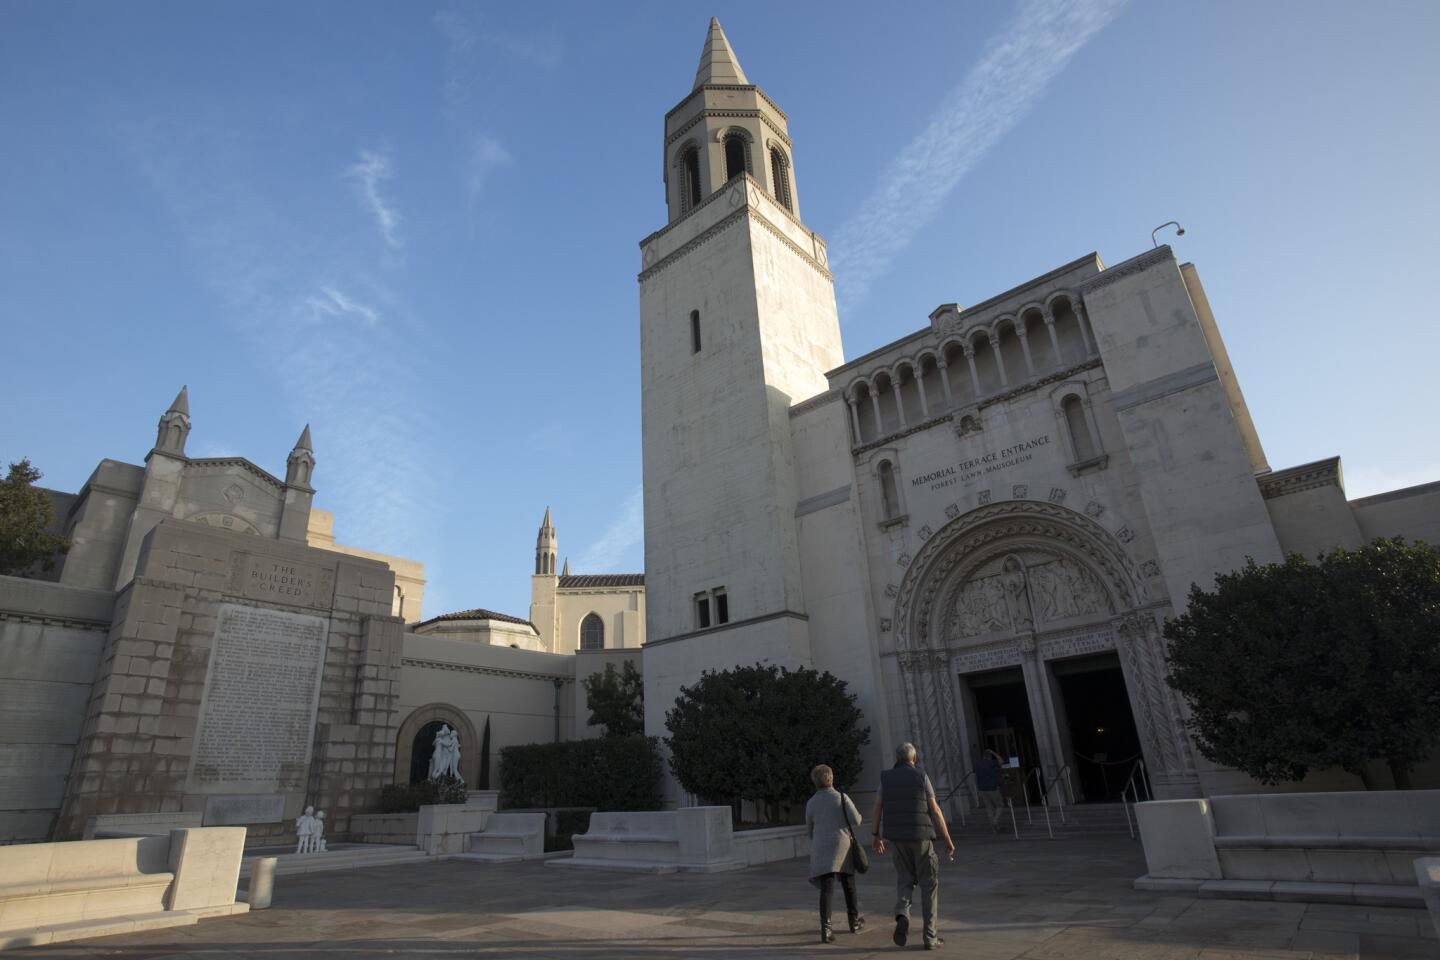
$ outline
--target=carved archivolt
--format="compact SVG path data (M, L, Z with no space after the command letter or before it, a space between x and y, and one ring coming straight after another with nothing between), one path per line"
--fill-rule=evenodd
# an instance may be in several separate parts
M894 620L898 650L943 647L951 641L1017 627L1017 616L1029 618L1023 629L1036 629L1035 619L1052 622L1089 613L1108 614L1141 606L1149 600L1144 581L1120 545L1092 519L1055 503L1027 499L988 504L950 521L925 542L908 566L896 599Z

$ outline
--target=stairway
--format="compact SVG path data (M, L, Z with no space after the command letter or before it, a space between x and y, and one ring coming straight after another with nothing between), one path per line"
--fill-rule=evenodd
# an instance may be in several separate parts
M1028 823L1024 803L1014 808L1014 824L1013 829L1009 810L1002 812L1000 833L991 832L987 811L980 809L966 811L963 827L958 816L951 816L949 824L952 837L958 846L969 840L1015 840L1034 840L1049 840L1053 829L1053 839L1106 835L1130 835L1124 807L1118 801L1065 805L1063 823L1059 808L1050 807L1050 825L1047 831L1044 808L1034 804L1030 810L1030 821Z
M432 858L414 846L382 844L338 844L323 853L301 854L262 850L248 851L242 862L240 877L244 878L249 876L253 859L264 856L277 856L276 876L343 870L363 869L401 864L424 862Z

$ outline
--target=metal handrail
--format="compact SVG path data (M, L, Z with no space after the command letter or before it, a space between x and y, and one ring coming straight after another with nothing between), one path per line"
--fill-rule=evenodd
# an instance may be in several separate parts
M1073 787L1071 765L1067 762L1056 775L1057 780L1063 778L1066 785L1069 801L1073 807L1076 802Z
M1043 770L1037 765L1026 776L1022 782L1022 791L1026 800L1027 824L1033 824L1033 819L1028 791L1028 783L1032 776L1036 778L1037 790L1041 799L1045 815L1048 836L1053 840L1053 830L1050 819L1048 797L1040 779Z
M1012 822L1012 832L1015 839L1019 841L1018 824L1015 817L1014 810L1013 800L1006 798L1006 805L1009 811Z
M1120 793L1120 797L1126 816L1131 838L1135 838L1135 825L1130 813L1130 803L1127 799L1127 793L1133 795L1136 804L1140 803L1139 794L1140 786L1144 784L1146 801L1151 800L1151 794L1145 775L1145 764L1142 756L1135 763L1132 767L1131 773Z
M972 770L953 788L949 791L941 801L941 803L948 803L955 794L976 774ZM965 809L957 807L962 828L966 826Z

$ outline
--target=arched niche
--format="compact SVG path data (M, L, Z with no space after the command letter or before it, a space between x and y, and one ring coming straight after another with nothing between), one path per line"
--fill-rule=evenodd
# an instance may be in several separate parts
M461 754L460 772L467 786L473 790L478 782L478 754L480 743L474 726L463 711L449 703L432 703L415 709L402 723L397 734L394 782L402 784L411 782L412 765L416 758L416 738L427 725L433 722L444 722L459 733ZM420 745L428 765L429 751L433 748L433 743Z

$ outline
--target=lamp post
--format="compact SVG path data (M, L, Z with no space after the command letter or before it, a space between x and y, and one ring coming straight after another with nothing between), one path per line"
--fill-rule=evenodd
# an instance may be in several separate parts
M1156 249L1159 246L1156 234L1165 227L1172 226L1176 227L1176 236L1183 236L1185 232L1184 228L1180 226L1177 221L1172 220L1162 224L1152 231L1152 244Z

